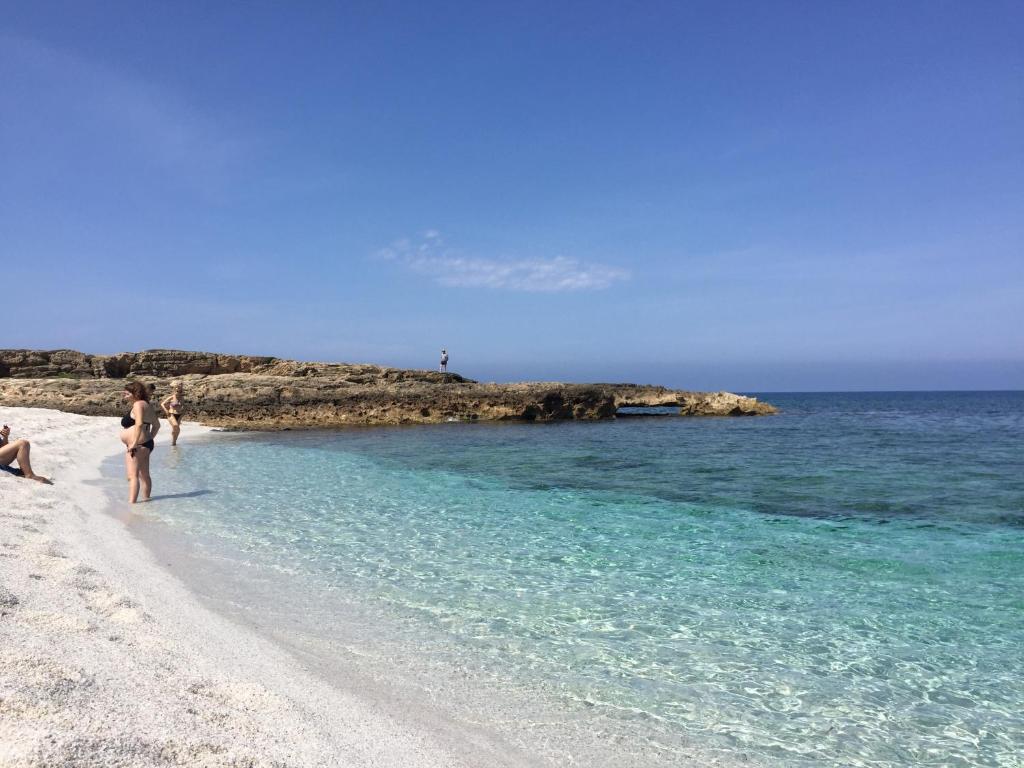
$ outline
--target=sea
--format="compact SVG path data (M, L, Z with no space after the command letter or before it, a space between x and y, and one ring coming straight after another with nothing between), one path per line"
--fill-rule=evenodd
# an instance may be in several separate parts
M773 766L1024 766L1024 392L944 392L940 393L772 393L759 396L781 410L771 417L682 418L672 409L637 410L600 422L467 424L264 433L217 432L170 447L164 433L154 457L154 501L134 528L204 599L280 643L324 674L392 698L408 697L490 730L555 765L651 766L713 763Z

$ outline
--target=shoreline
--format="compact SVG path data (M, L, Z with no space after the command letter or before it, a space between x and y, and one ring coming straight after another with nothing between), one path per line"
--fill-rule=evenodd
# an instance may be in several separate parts
M569 711L552 723L526 715L551 713L530 698L529 685L465 686L468 670L440 667L429 657L401 658L393 653L399 645L374 611L324 595L321 617L340 632L384 635L379 646L322 642L324 637L295 625L280 583L257 595L258 569L236 570L198 554L191 536L160 529L160 520L146 520L147 504L131 507L114 499L116 485L104 468L117 472L116 419L3 406L0 416L33 441L33 459L42 474L53 474L55 485L42 488L24 480L0 478L0 598L0 764L18 766L68 763L79 765L328 766L555 766L582 760L590 765L729 765L735 755L702 752L692 743L648 745L636 737L630 745L641 752L626 762L604 752L617 737L592 733L593 723ZM211 428L185 423L183 440L212 434ZM617 736L619 742L630 735L628 724ZM160 503L159 474L153 502Z
M611 590L564 590L558 564L529 573L538 600L518 606L486 595L503 589L502 555L544 564L577 529L571 523L605 500L622 513L608 518L630 526L635 508L605 491L535 493L494 468L547 466L546 458L573 450L600 490L600 445L621 461L633 455L613 423L592 443L589 424L542 431L555 440L521 466L515 449L480 439L474 426L422 431L423 439L392 442L385 427L376 438L208 434L195 425L180 450L157 449L155 504L128 515L115 420L0 407L0 418L33 441L35 465L56 487L0 476L0 765L453 765L582 765L617 768L848 760L855 753L889 766L935 754L971 765L994 765L1014 754L1019 662L1014 654L1019 513L1007 502L1023 488L1007 463L1021 410L1003 412L989 400L951 422L941 397L910 407L904 397L879 408L872 400L837 412L824 400L774 430L719 423L681 432L651 423L648 462L667 445L671 465L689 473L705 470L716 447L752 441L739 462L757 479L776 472L776 450L792 443L793 425L812 438L795 463L823 453L813 437L835 424L842 439L829 441L823 457L843 470L822 478L832 514L805 516L801 491L784 494L766 508L721 504L694 507L655 476L623 488L654 491L657 503L638 535L681 524L684 537L659 548L620 545L599 528L573 545L618 558ZM555 622L562 616L599 616L609 593L620 607L654 571L679 576L633 614L643 635L621 649L640 686L665 683L670 697L619 696L598 679L624 665L577 666ZM839 460L894 429L905 437L889 452L845 465ZM550 548L513 520L524 509L542 515ZM898 722L876 714L911 711L924 699L935 701L931 717ZM942 451L922 475L905 475L921 448ZM575 488L568 474L543 475L546 488ZM942 725L954 722L979 738L972 747ZM870 471L873 484L848 485L848 469ZM891 487L918 506L886 506ZM478 569L445 553L480 552ZM680 642L649 644L663 625ZM773 541L788 552L782 560L763 558ZM945 467L960 460L965 470L944 482ZM986 487L973 482L978 472L998 472ZM660 625L661 605L683 608ZM531 633L505 632L507 617ZM534 427L515 427L530 445ZM927 495L946 481L948 496ZM311 487L307 471L324 479Z
M670 768L688 765L714 766L759 765L751 758L703 745L677 733L652 730L652 723L619 720L612 711L595 712L595 704L533 679L509 677L493 659L457 657L442 635L421 635L414 627L416 617L396 613L389 607L362 599L346 588L250 559L229 542L179 530L163 521L148 520L133 526L132 533L172 572L201 603L217 615L277 646L324 682L370 700L407 722L436 732L451 732L470 742L498 743L506 756L516 755L515 765L558 766L576 764L607 768Z
M151 551L119 520L106 513L107 496L100 472L103 462L117 454L116 419L3 406L0 417L33 442L33 459L40 472L54 477L55 486L42 486L15 478L0 478L2 534L0 565L2 607L0 625L0 762L9 767L49 764L103 765L474 766L543 765L479 734L425 728L407 718L397 718L378 703L325 682L284 649L206 608L182 582L158 563Z

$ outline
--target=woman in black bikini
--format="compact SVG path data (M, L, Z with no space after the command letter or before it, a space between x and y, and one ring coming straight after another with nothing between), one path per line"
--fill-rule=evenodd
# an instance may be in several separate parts
M180 426L183 419L185 405L183 395L183 385L179 382L175 382L172 386L172 393L162 400L160 404L166 415L171 428L171 445L175 447L180 431Z
M143 501L148 501L151 495L150 456L155 446L154 438L161 427L155 409L149 401L149 389L143 383L133 382L125 386L123 399L131 401L131 413L122 419L121 441L126 445L126 468L129 481L129 501L134 504L138 499L141 484Z

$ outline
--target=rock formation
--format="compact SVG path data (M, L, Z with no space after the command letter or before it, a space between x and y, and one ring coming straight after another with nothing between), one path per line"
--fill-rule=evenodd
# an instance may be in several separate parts
M677 407L682 415L763 415L777 412L774 406L727 392L702 393L626 384L480 383L452 373L389 368L374 365L297 362L270 357L240 356L170 350L151 350L107 356L89 355L70 350L43 351L0 350L0 404L49 408L89 415L120 415L124 409L120 398L125 378L156 384L158 400L168 392L172 380L184 383L187 402L187 418L213 426L252 429L306 428L351 425L434 423L443 421L597 419L614 417L620 407Z

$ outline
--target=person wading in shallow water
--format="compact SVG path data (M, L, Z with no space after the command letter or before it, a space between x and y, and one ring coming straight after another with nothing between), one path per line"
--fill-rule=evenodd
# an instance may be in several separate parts
M138 499L141 485L142 501L148 501L151 495L152 484L150 474L150 456L155 446L154 438L161 426L155 409L149 401L149 388L142 383L134 382L127 385L124 390L124 399L131 402L131 412L121 420L122 431L120 437L126 448L126 470L129 482L129 501L134 504Z
M171 447L175 446L180 432L180 426L183 420L185 404L183 394L183 385L179 382L175 382L172 386L171 394L166 397L161 401L160 406L164 411L171 426Z
M30 461L30 442L26 439L10 440L10 429L9 425L3 425L0 431L0 468L12 474L47 484L52 484L50 480L42 476L33 473ZM8 465L13 461L17 461L19 468L12 468Z

